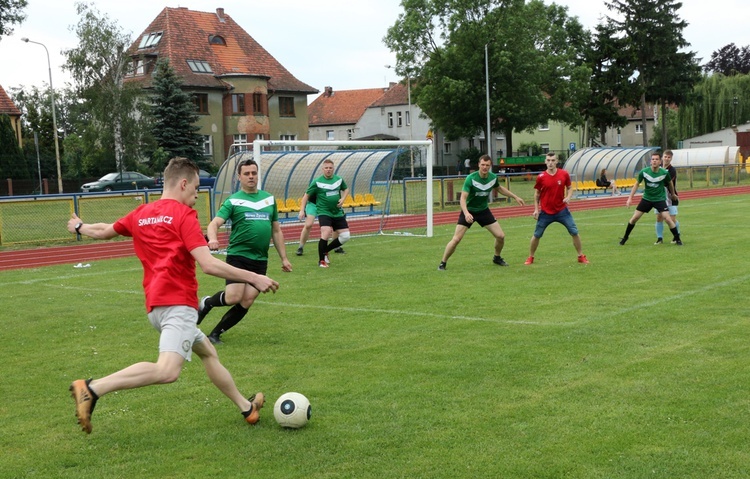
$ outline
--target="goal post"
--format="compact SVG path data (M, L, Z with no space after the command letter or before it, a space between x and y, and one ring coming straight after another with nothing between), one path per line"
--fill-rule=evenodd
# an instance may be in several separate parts
M369 233L398 234L433 237L433 165L434 153L432 140L315 141L311 140L254 140L251 152L243 152L252 155L259 167L259 185L268 191L265 179L276 184L280 180L279 175L285 174L287 185L283 193L275 193L286 198L301 196L310 181L321 174L319 166L325 158L333 159L334 163L352 163L346 169L346 173L339 173L341 165L336 164L336 173L343 177L350 187L352 201L361 194L372 193L374 187L385 186L385 193L380 198L378 223ZM363 190L360 182L351 181L346 175L361 175L363 170L367 170L367 160L362 160L360 165L351 155L359 154L363 157L379 150L391 150L397 154L401 151L409 155L413 169L415 158L423 163L424 177L414 178L394 178L396 160L376 186L372 182ZM357 228L361 209L366 211L367 207L348 206L347 211L353 234L358 235ZM399 231L400 225L410 225L423 224L423 232L416 233L406 229ZM419 190L420 199L409 199L405 194ZM285 168L278 166L282 157L286 159ZM300 166L303 162L306 168L303 172Z

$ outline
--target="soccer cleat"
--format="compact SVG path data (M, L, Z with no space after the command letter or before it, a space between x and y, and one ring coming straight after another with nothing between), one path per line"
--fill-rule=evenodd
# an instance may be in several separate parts
M334 253L341 254L346 254L346 251L341 247L337 247L339 248L334 249Z
M208 337L209 341L213 344L215 345L219 344L223 344L223 342L220 338L220 335L218 334L210 334Z
M302 245L301 246L297 248L296 253L297 256L302 256L304 254Z
M682 246L683 244L681 240L682 239L676 239L678 240L673 240L673 243L678 246Z
M446 262L442 261L441 261L438 267L438 270L443 271L445 271L447 266Z
M533 256L529 256L524 263L524 265L529 265L533 264L534 260L534 258Z
M671 239L671 244L676 244L677 242L677 240L673 239L672 241Z
M627 243L627 238L621 238L620 242L619 240L619 245L625 245L626 241Z
M324 257L324 260L326 264L330 264L330 259L328 254L326 253Z
M82 379L74 381L69 388L76 405L76 415L83 431L89 434L92 432L91 417L95 404L95 400L93 395L90 390L86 381Z
M507 262L500 256L496 255L494 255L492 260L494 264L501 266L509 266Z
M199 304L197 324L200 325L203 320L210 311L211 311L212 307L205 304L206 300L210 298L210 296L206 296L201 299Z
M578 262L584 264L589 264L589 262L587 258L584 254L582 254L578 256Z
M322 260L324 261L319 261L319 267L324 268L329 268L329 264L326 261Z
M264 406L265 400L263 392L259 392L247 399L251 402L251 409L242 413L247 423L253 425L259 422L260 418L260 409Z
M663 238L659 237L654 244L657 245L659 244L663 244Z

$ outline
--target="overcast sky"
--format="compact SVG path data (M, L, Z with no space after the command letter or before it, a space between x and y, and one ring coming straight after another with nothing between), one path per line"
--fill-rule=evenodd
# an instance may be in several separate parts
M326 85L338 90L381 87L400 79L384 65L395 64L395 56L384 46L382 39L402 11L399 0L329 0L322 2L307 0L278 0L271 2L228 0L169 0L162 2L151 0L99 0L93 5L136 39L164 7L186 7L192 10L214 12L219 6L300 80L322 91ZM50 53L53 85L58 89L71 80L61 67L65 60L60 51L75 47L77 39L70 30L78 21L73 2L57 0L28 0L27 19L10 35L0 38L0 84L6 89L23 85L46 85L49 77L44 49L40 46L22 42L23 37L45 44ZM680 16L690 24L682 33L705 64L712 52L730 43L740 46L750 45L750 0L684 0ZM570 16L577 16L585 27L592 28L607 11L602 0L561 0L556 3L568 6Z

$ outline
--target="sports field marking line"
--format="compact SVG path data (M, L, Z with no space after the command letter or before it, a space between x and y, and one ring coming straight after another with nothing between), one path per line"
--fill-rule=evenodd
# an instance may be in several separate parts
M81 273L57 276L52 277L36 278L10 282L0 283L0 287L11 285L16 285L20 284L25 285L63 280L77 278L94 276L113 275L113 270L101 271L93 271L90 269L85 270L87 271ZM136 268L120 269L115 270L116 273L138 271L142 271L141 266ZM50 266L44 266L44 268L48 268Z
M564 325L565 324L530 321L510 320L505 320L490 318L438 314L434 313L409 311L378 309L362 308L342 307L321 305L315 305L266 301L261 301L255 300L256 303L274 306L304 309L314 309L331 311L361 313L371 313L421 317L428 317L446 319L455 319L469 321L477 321L507 324L539 325L548 326Z
M634 311L638 311L646 308L656 306L674 301L678 301L685 298L699 294L705 293L713 290L723 288L748 281L750 278L750 274L720 282L710 284L696 289L685 291L681 293L652 300L647 302L639 303L632 306L604 313L597 313L595 317L591 316L587 318L582 318L576 321L565 323L567 325L574 325L606 317L613 317L626 314Z

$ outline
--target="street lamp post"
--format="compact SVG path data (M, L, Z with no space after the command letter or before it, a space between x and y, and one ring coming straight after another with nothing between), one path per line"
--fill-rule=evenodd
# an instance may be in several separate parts
M51 95L54 139L55 146L58 187L58 193L63 193L63 185L62 181L60 157L57 125L56 118L55 95L52 80L51 64L48 50L46 46L39 42L33 41L27 38L22 38L21 41L28 43L32 43L40 45L44 48L47 56L49 76L49 83Z

